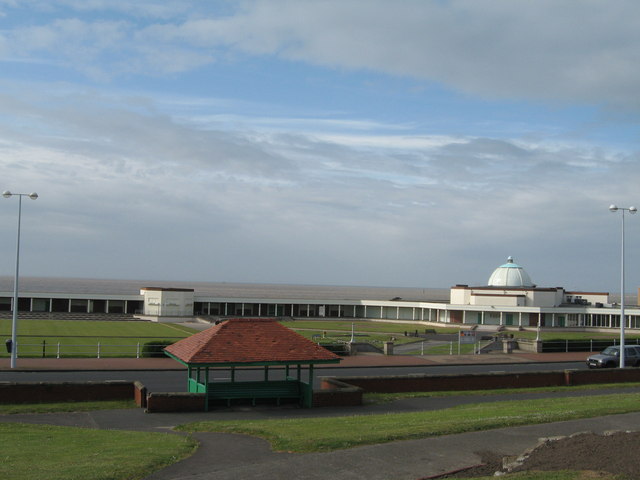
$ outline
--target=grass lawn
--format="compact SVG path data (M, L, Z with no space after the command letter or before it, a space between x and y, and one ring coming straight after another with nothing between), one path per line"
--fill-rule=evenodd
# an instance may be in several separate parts
M415 341L415 337L404 337L404 332L411 334L416 332L424 333L425 329L434 330L440 334L455 334L460 330L456 327L435 327L412 323L397 323L356 320L352 321L346 320L293 320L281 321L282 324L296 331L302 335L310 339L326 332L327 337L333 337L339 334L341 339L349 339L353 323L357 338L367 341L368 337L382 341L388 341L390 336L396 336L396 343L404 343ZM540 335L543 340L566 340L611 339L612 343L617 338L617 332L608 333L598 332L568 332L561 329L550 331L543 331ZM537 335L537 331L506 331L512 333L516 338L535 339ZM449 353L447 345L429 351L428 353ZM640 336L636 334L629 333L626 338L634 343ZM457 353L457 344L453 348ZM463 327L470 328L471 324ZM473 347L468 347L471 351Z
M564 331L561 329L550 331L541 331L540 336L541 340L573 340L606 339L617 339L619 334L619 333L612 330L611 333L603 332L593 332L589 331L583 332L576 332ZM506 333L513 333L516 338L524 338L532 340L536 338L537 332L533 331L519 331ZM634 341L640 337L636 334L631 333L627 333L626 338Z
M608 389L606 390L629 388L640 386L640 382L630 382L626 383L598 384L571 386L562 386L523 388L498 389L484 390L452 391L414 392L380 393L364 393L363 399L365 404L372 404L387 403L406 398L422 398L426 397L437 398L457 396L489 396L509 394L520 394L545 392L550 393L557 392L588 391Z
M136 356L138 342L141 348L144 343L156 340L170 340L175 341L195 333L195 330L179 325L165 324L137 321L44 320L23 319L18 322L18 339L21 357L42 357L44 341L45 355L54 358L57 354L57 343L61 344L60 351L62 356L97 357L98 343L100 343L100 357L117 357ZM11 319L0 319L0 342L11 337ZM9 355L3 347L0 351L0 356L5 357Z
M274 450L299 452L328 451L370 444L378 444L398 440L403 440L513 426L554 422L566 420L640 411L640 393L599 395L596 401L589 401L589 396L578 399L548 398L523 402L518 400L465 405L442 410L378 415L358 415L342 417L296 419L197 422L177 427L181 430L190 432L209 431L247 434L257 436L270 441Z
M302 329L308 329L320 331L338 331L351 332L352 324L356 333L370 332L371 333L385 333L398 335L404 335L404 331L411 333L417 331L422 334L425 329L434 330L438 333L457 333L459 328L423 326L425 325L408 322L404 323L354 320L286 320L279 322L288 327L295 330Z
M536 472L522 472L511 474L501 477L497 477L493 476L469 478L466 480L494 480L497 478L505 478L511 480L616 480L618 477L609 474L599 473L595 477L593 472L559 471L538 471Z
M126 480L141 479L157 470L192 454L196 447L196 442L188 437L173 434L87 429L80 428L10 423L0 423L0 443L2 447L0 466L0 479L39 480Z
M9 404L0 404L0 414L46 413L75 412L80 412L98 410L125 409L134 408L139 408L133 400L113 400L109 401L77 402L45 403Z
M354 328L355 338L357 342L367 342L382 348L383 344L393 337L396 345L414 342L419 339L409 336L405 336L404 333L413 334L416 330L420 333L424 333L425 327L414 323L394 323L369 321L329 320L325 321L321 320L294 320L292 321L281 321L280 323L308 339L315 341L322 341L326 342L337 341L347 342L351 339L352 323ZM439 333L457 333L457 328L439 328L435 329ZM430 331L435 330L430 326L425 328Z

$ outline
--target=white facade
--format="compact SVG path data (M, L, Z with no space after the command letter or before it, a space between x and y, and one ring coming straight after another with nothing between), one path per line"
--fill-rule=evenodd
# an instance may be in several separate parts
M194 297L194 289L188 289L160 288L150 287L142 288L140 293L144 298L144 309L143 313L145 316L168 317L184 317L193 315Z
M469 325L486 324L510 327L575 327L620 328L620 307L610 301L608 292L594 292L566 291L561 287L542 288L535 286L524 269L509 259L507 263L498 267L490 279L494 284L479 286L457 285L449 289L448 300L445 290L432 300L416 298L415 293L401 289L386 290L377 297L368 292L364 294L340 287L291 286L233 286L233 292L225 291L226 284L220 284L220 290L205 292L200 285L197 292L190 288L147 287L142 289L134 283L122 289L126 282L99 283L100 287L88 289L84 279L79 279L70 287L70 280L65 278L66 293L62 293L55 283L47 282L48 289L23 289L19 301L19 310L42 316L49 314L73 314L142 315L155 321L183 321L185 317L270 317L366 319ZM640 329L640 308L628 302L626 310L626 327ZM0 290L0 312L14 309L9 279Z

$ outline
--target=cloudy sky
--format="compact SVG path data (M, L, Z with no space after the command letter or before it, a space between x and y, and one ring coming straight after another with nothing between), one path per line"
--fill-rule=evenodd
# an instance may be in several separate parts
M41 276L447 288L455 283L484 284L495 267L512 255L539 286L619 292L621 215L608 212L609 204L640 206L640 3L635 0L402 0L135 1L101 0L0 0L0 190L40 194L38 201L23 199L21 274ZM13 275L18 200L0 198L0 275ZM626 216L628 292L640 285L640 216Z

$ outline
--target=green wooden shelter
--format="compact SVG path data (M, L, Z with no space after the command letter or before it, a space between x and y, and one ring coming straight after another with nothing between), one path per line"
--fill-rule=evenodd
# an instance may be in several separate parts
M254 405L257 399L273 399L277 402L287 399L297 401L304 407L311 407L313 402L313 387L314 365L339 363L341 358L272 319L254 319L238 318L228 320L201 332L179 341L165 348L166 354L187 367L189 392L205 394L205 409L215 402L223 401L228 404L237 399L249 399ZM264 376L262 381L243 381L238 378L242 367L264 367ZM303 366L308 372L306 382L302 377Z

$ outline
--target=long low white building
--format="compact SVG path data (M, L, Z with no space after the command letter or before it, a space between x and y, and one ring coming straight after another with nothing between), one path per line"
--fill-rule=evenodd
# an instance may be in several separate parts
M607 292L566 291L561 287L537 287L524 269L509 258L507 263L496 268L485 286L456 285L450 289L385 288L275 285L216 283L150 282L145 286L136 281L81 279L48 279L22 278L18 306L19 312L48 313L123 314L140 316L158 321L174 321L196 316L332 318L382 319L465 325L500 325L508 327L583 327L620 328L620 305L611 302ZM13 279L0 276L0 312L13 310ZM640 309L635 305L627 305L625 312L627 328L640 328Z

